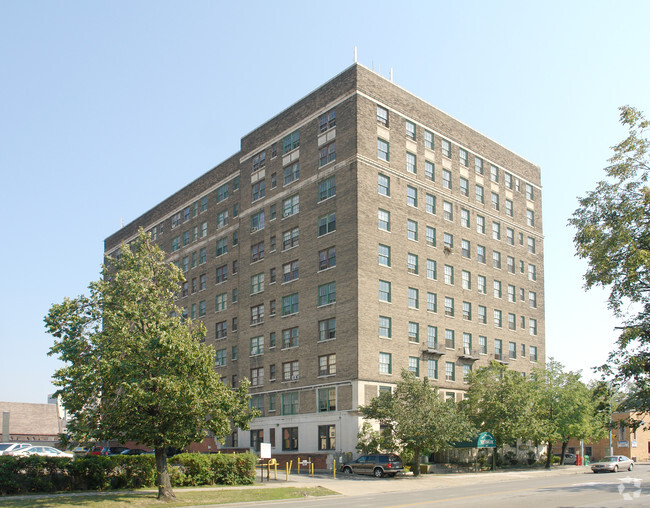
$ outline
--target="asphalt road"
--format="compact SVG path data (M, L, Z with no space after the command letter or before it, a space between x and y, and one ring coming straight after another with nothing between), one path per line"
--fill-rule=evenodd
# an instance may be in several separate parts
M593 474L588 468L578 467L567 468L555 471L515 472L473 475L426 475L420 478L404 477L376 479L371 477L339 477L335 480L329 477L313 478L292 476L288 484L295 487L321 485L342 494L338 496L263 503L255 503L255 506L293 506L301 508L353 508L479 507L483 508L510 507L526 508L545 507L650 507L650 465L637 465L632 472ZM229 507L248 506L252 504L230 504Z

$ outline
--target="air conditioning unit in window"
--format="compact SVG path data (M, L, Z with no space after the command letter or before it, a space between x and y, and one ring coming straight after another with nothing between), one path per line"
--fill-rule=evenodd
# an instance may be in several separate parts
M293 374L292 376L292 380L298 380L299 378L299 374Z

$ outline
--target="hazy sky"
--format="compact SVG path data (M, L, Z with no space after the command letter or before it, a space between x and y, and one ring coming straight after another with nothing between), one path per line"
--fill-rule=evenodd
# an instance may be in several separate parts
M616 336L603 291L584 293L581 285L585 265L573 257L572 231L565 225L581 196L600 179L612 146L627 135L618 122L617 106L632 104L650 114L650 2L394 1L262 2L177 1L52 1L4 0L0 4L0 203L7 243L0 251L0 401L46 402L57 361L46 356L53 339L44 332L43 319L51 304L85 292L89 282L98 278L104 239L125 224L239 150L240 138L353 63L353 46L358 46L359 62L386 75L392 66L397 84L542 167L545 250L547 352L571 369L592 377L591 367L604 362Z

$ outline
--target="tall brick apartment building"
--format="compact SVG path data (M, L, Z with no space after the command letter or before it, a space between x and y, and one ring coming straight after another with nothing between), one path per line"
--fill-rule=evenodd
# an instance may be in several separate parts
M544 359L544 279L540 168L359 64L354 65L241 139L240 151L111 236L105 241L105 254L114 256L121 243L135 239L139 225L146 229L186 275L179 302L189 317L203 320L208 330L206 342L215 348L215 367L225 382L235 384L245 377L251 380L252 403L262 411L249 430L230 435L227 445L259 449L259 442L271 442L275 453L353 452L361 420L356 408L395 383L404 367L431 380L444 397L461 400L467 373L496 359L525 374Z

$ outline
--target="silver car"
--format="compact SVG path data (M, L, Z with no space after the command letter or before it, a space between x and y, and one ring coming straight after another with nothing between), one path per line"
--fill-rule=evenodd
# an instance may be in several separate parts
M609 471L610 472L617 472L620 470L625 470L632 471L634 466L634 461L625 456L617 455L613 456L609 456L605 457L600 461L593 464L591 468L594 473Z
M57 457L72 458L75 456L71 453L61 451L53 447L45 446L30 446L19 450L12 451L5 454L7 455L18 456L27 456L34 455L50 457Z
M27 443L0 443L0 455L2 455L6 453L30 447L31 445Z

